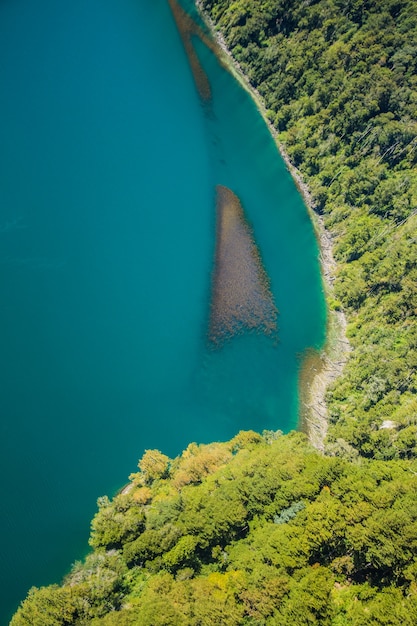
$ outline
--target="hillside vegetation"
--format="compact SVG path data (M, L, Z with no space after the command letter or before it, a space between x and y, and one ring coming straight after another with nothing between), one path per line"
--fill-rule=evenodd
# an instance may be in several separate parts
M325 456L312 449L303 434L241 432L229 442L190 446L174 461L155 449L146 451L128 486L112 500L99 498L99 509L92 523L91 552L83 563L76 563L62 584L31 590L11 622L11 626L263 626L311 625L348 626L414 626L417 622L417 196L417 4L412 0L201 0L202 5L220 29L232 53L266 103L268 117L277 129L279 140L311 189L316 207L334 239L334 252L338 265L330 306L344 309L348 318L348 334L353 350L342 376L331 386L327 398L331 420Z
M139 463L140 472L131 476L131 485L111 501L101 497L98 512L92 523L91 545L95 551L82 563L77 563L62 585L32 590L12 621L12 626L47 626L86 625L97 626L244 625L333 624L339 626L382 624L412 626L417 623L417 461L364 461L353 465L342 458L322 456L308 446L304 434L255 433L243 432L227 443L204 445L191 444L174 462L158 451L147 451Z

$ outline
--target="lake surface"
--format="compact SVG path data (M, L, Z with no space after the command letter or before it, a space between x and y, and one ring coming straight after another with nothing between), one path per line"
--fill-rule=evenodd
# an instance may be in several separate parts
M59 3L54 0L7 0L0 5L0 187L1 380L0 471L2 491L0 590L0 621L3 625L31 586L60 581L72 562L86 554L89 526L97 497L123 486L145 448L157 448L174 457L191 441L227 440L241 429L291 429L297 426L297 379L301 356L308 347L321 347L325 331L325 310L314 235L307 211L251 98L199 40L194 43L212 88L212 100L204 105L199 99L180 38L166 0L96 0ZM215 240L215 185L226 185L238 196L254 232L278 310L278 344L263 334L242 334L215 351L208 345L207 334Z

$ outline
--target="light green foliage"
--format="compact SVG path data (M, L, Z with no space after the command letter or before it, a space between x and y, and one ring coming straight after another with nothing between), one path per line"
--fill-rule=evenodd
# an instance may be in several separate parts
M167 473L169 465L169 458L157 450L146 450L138 465L143 477L144 483L148 484L159 478L163 478Z
M405 598L404 598L399 590L392 587L388 587L379 592L366 583L353 587L338 587L333 590L334 603L337 607L338 617L334 622L334 626L380 626L414 626L417 618L417 600L416 589Z
M173 547L182 534L181 530L172 523L166 523L159 529L148 528L142 533L135 539L132 541L125 543L123 550L124 557L128 564L141 564L147 561L151 561Z
M197 537L190 535L185 535L179 539L175 546L168 552L164 553L163 559L164 565L170 570L176 570L180 567L183 567L189 564L192 564L195 559L195 552L199 541Z
M140 504L135 501L128 495L122 494L116 497L112 505L107 497L103 497L98 499L99 512L95 517L92 523L92 532L90 540L90 545L94 548L119 548L122 543L136 536L144 526L144 514Z
M70 588L67 587L61 588L56 585L39 589L35 588L31 589L26 599L22 604L19 610L12 619L10 626L68 626L74 623L73 620L77 614L77 598Z
M216 445L216 457L224 460L197 482L178 486L177 473L184 455L173 461L170 476L153 480L146 504L136 500L135 494L143 489L134 478L128 494L100 500L100 508L92 524L95 550L83 563L77 563L62 585L32 591L15 616L12 626L90 626L177 625L314 624L341 626L348 624L396 624L405 614L404 624L411 624L417 608L417 467L414 461L363 461L354 464L336 457L324 457L311 450L301 432L275 437L268 433L265 438L241 434L230 442ZM104 541L97 542L97 527L102 538L115 536L114 518L117 522L118 549L104 549ZM203 458L214 449L211 445L198 447ZM141 522L134 527L131 521L139 518Z
M216 443L199 447L196 443L191 443L173 465L171 469L171 474L174 475L174 484L179 489L184 486L190 484L199 484L201 480L215 469L228 461L232 455L231 451Z
M274 623L293 624L297 624L297 626L305 626L315 624L319 624L323 626L330 626L332 623L332 619L334 611L330 599L334 581L330 572L325 568L316 566L309 569L301 579L292 581L289 596L287 601L279 612L281 617Z

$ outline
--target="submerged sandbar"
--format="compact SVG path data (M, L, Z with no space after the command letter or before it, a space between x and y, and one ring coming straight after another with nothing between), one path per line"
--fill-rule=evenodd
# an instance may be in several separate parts
M192 37L196 35L208 47L214 52L218 54L218 46L204 32L194 21L176 0L168 0L172 12L186 52L199 95L204 100L210 100L211 96L211 87L207 75L203 69L196 52L192 43Z
M212 283L212 293L209 332L209 340L216 344L221 344L227 339L246 330L256 330L269 335L275 335L277 330L277 310L270 287L270 281L265 269L251 229L245 217L239 198L227 187L218 185L217 189L217 201L216 210L217 216L215 262Z

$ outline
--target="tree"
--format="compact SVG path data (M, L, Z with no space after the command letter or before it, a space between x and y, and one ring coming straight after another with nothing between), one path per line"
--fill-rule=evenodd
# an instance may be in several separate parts
M139 460L138 466L142 474L146 484L150 484L154 481L166 477L169 469L169 457L157 450L153 449L154 450L145 450L143 457Z

